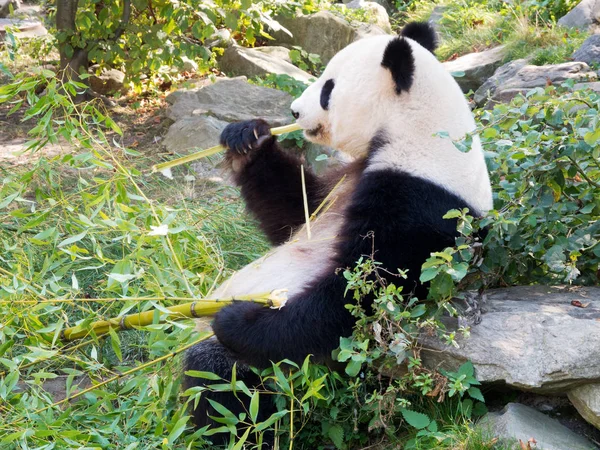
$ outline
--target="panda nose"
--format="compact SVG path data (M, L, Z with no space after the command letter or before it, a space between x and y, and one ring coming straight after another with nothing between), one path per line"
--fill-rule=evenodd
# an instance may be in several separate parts
M295 119L298 119L300 115L300 113L292 109L291 111L292 115Z

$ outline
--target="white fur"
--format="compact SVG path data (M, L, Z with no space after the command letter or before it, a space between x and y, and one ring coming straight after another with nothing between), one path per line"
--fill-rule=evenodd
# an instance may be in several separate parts
M310 222L311 232L310 240L305 225L288 242L271 250L268 254L241 269L219 287L210 297L222 299L243 295L268 293L274 290L287 289L288 298L301 292L305 287L325 273L331 266L336 242L341 227L344 221L344 212L352 190L358 179L350 177L332 193L330 207L324 207L324 212L318 215L315 220Z
M394 83L390 71L381 65L385 49L393 36L376 36L357 41L341 51L332 59L321 77L292 104L292 109L300 113L298 123L306 130L316 129L320 125L323 131L317 136L306 135L309 140L334 147L353 156L365 156L370 141L377 131L384 130L391 143L379 150L366 170L379 170L387 168L396 168L435 183L464 199L481 213L493 208L489 179L479 139L475 135L471 151L462 154L452 143L452 139L460 139L475 129L475 123L468 104L456 82L431 53L409 38L415 62L414 82L409 91L397 95L394 91ZM331 78L335 84L327 112L320 108L319 101L322 85ZM440 132L447 132L451 139L436 136Z

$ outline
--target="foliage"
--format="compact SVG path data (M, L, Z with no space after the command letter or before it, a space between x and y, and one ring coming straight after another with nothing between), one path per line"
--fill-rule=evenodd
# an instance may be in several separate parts
M308 72L316 77L318 77L323 70L323 68L320 57L319 55L307 52L300 47L294 46L290 52L290 58L293 64L305 71Z
M135 167L150 167L143 154L127 148L109 149L103 114L91 104L77 105L70 103L70 91L79 87L71 83L53 91L52 101L59 106L46 120L48 96L39 98L30 92L23 101L30 104L24 119L38 122L33 135L43 142L54 136L68 136L81 147L76 152L38 160L30 167L19 170L0 169L0 248L0 316L4 318L0 327L0 447L5 448L71 448L75 447L120 448L170 448L202 445L203 439L188 430L186 407L177 399L181 389L179 376L164 376L178 373L179 359L172 358L197 339L191 323L157 322L165 313L164 306L206 295L210 289L232 270L252 260L267 249L264 241L242 213L241 206L221 195L199 202L190 181L176 187ZM157 307L154 324L139 331L99 339L92 335L85 342L75 345L61 343L59 332L69 326ZM75 398L74 393L87 384L113 380ZM25 86L19 81L2 89L21 89ZM72 398L68 403L57 403L66 395ZM70 115L62 115L62 108L69 108Z
M479 116L483 145L490 159L492 182L495 187L496 209L482 224L490 228L485 244L487 255L480 269L489 276L492 284L570 283L594 285L598 283L600 258L600 164L600 137L599 126L600 96L593 91L573 91L570 81L565 89L552 87L530 91L525 97L518 97L509 105L497 105L493 111L480 111Z

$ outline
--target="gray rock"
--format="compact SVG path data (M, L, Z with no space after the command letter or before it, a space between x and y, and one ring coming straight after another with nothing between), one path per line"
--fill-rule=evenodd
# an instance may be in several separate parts
M219 137L222 131L228 123L213 117L202 115L203 116L188 117L180 119L171 126L163 140L163 144L168 151L175 153L189 153L193 151L197 151L214 146L219 144Z
M167 150L176 154L188 154L217 145L219 142L219 137L222 131L228 123L206 115L183 118L174 123L169 129L163 141L163 144ZM200 178L222 183L231 184L228 174L219 167L219 164L222 160L222 155L218 154L213 157L196 161L191 166L192 170L201 177Z
M315 77L300 69L289 62L267 53L253 49L238 46L234 45L226 49L223 56L220 61L220 67L225 73L233 75L243 75L248 77L263 76L270 74L284 74L304 83L309 84Z
M588 64L596 64L600 63L600 36L598 33L587 38L581 46L581 47L574 52L573 56L573 60L576 61L584 62Z
M505 46L499 46L491 49L476 53L471 53L458 58L455 60L443 63L446 70L452 73L462 72L465 75L455 78L463 92L475 91L490 77L492 76L501 63L506 53Z
M524 286L489 291L481 324L471 327L471 336L467 338L459 337L457 341L459 348L445 345L437 339L425 336L421 339L424 345L423 358L428 367L443 367L454 371L465 361L470 360L475 366L477 379L482 382L502 382L512 387L543 394L562 393L586 383L600 382L600 287L589 287L574 289L539 286ZM449 318L445 321L450 329L456 329L458 320ZM571 305L571 300L579 300L588 306L580 308Z
M594 450L598 448L585 438L576 434L555 420L532 408L516 403L510 403L499 413L489 413L481 419L477 427L482 429L483 433L507 441L512 444L517 444L520 439L525 445L532 437L537 443L535 448L546 450Z
M590 69L588 65L582 62L573 62L551 65L538 66L528 65L522 60L516 60L499 68L494 75L476 91L474 98L477 105L481 106L488 98L492 101L487 106L497 103L510 101L516 95L538 87L544 87L550 84L559 84L569 79L573 79L580 82L595 81L598 77L596 73Z
M26 19L0 18L0 42L4 40L7 29L11 28L11 31L17 30L13 35L19 39L23 39L35 37L44 36L48 34L47 30L40 21L32 19Z
M583 0L567 14L558 20L558 25L569 28L585 29L586 30L597 31L600 21L600 0Z
M19 9L20 5L20 1L18 0L0 0L0 18L6 18L10 14L10 10L12 6L13 11L15 11Z
M375 3L380 5L383 6L388 14L391 14L397 11L397 9L394 4L394 0L372 0L372 3ZM348 3L352 3L356 0L344 0L343 3L348 4Z
M391 33L392 31L388 14L384 6L372 1L358 0L353 0L345 5L351 9L361 9L367 12L367 13L372 19L373 23L387 33Z
M360 32L342 18L328 11L321 11L314 14L291 17L285 17L281 16L276 19L284 27L291 32L292 36L282 31L275 31L271 33L275 39L274 43L278 45L286 45L299 46L308 52L320 55L322 63L326 65L336 53L354 41L369 34L379 32L376 26L361 26Z
M600 383L588 384L575 388L568 392L568 398L585 420L598 429L600 429Z
M183 64L183 70L187 72L197 72L198 68L198 64L193 60L187 57L188 56L183 56L182 55L181 60Z
M124 91L124 84L125 74L117 69L104 69L98 74L96 73L99 66L95 65L89 69L90 76L88 80L93 91L94 91L102 95L116 94L115 93Z
M205 43L206 47L210 48L217 47L221 47L226 48L234 44L235 42L231 36L231 32L227 29L223 28L224 29L218 29Z
M290 106L293 99L289 94L281 91L251 84L243 77L229 79L222 79L212 84L202 87L175 91L166 98L170 106L167 113L168 117L175 121L187 117L203 115L208 115L223 121L228 122L248 120L262 117L273 126L279 126L291 123L293 121L290 111Z
M290 49L282 46L267 46L263 47L256 47L252 49L254 50L278 58L289 63L292 63L290 56Z
M600 94L600 82L596 81L597 82L592 82L578 83L574 84L573 89L574 90L590 89L591 90L595 92L599 92Z

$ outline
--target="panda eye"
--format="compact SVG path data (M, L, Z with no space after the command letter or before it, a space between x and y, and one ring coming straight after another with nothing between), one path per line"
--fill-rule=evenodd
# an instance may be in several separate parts
M334 79L328 79L324 84L321 92L320 99L320 103L321 107L325 110L328 110L329 106L330 99L332 91L334 88L335 84L333 80Z

